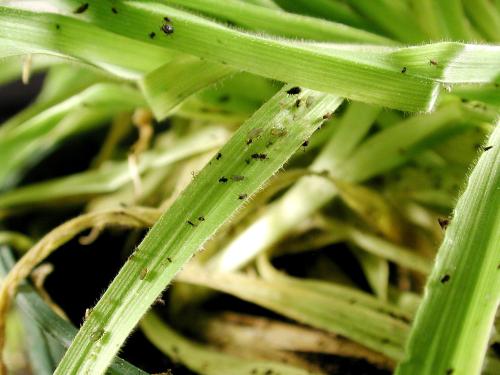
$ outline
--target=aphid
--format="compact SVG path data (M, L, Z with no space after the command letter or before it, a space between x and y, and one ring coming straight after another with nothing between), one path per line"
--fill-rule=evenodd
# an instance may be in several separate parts
M248 194L244 193L243 194L239 194L238 198L239 200L243 200L247 198L248 196Z
M306 99L306 108L310 108L313 103L313 98L312 96L308 96Z
M454 371L454 369L450 368L446 370L446 375L452 375Z
M493 148L493 146L485 146L484 148L483 146L483 151L487 151Z
M161 30L162 31L166 34L169 35L174 33L174 29L173 26L167 24L163 24L165 25L162 25Z
M83 13L89 8L89 4L87 3L85 3L81 5L74 11L75 14L79 14Z
M250 139L247 140L246 145L250 145L253 141L254 140L250 138Z
M166 303L164 299L161 296L157 298L154 303L156 306L157 304L160 305L165 306Z
M198 219L200 221L205 221L205 220L204 216L199 216Z
M60 25L58 24L55 25L57 30L59 30L60 29Z
M301 99L297 99L294 105L295 105L296 108L299 108L301 103Z
M334 115L330 112L328 112L322 116L323 121L324 120L328 120L332 118L333 116Z
M436 60L430 59L429 62L429 64L436 66L438 65L438 62Z
M170 263L174 262L173 261L171 257L167 257L167 261Z
M142 269L139 276L140 280L144 280L146 277L148 273L148 268L146 267Z
M273 127L271 130L271 135L275 136L280 137L286 136L287 134L288 133L286 128L280 127Z
M91 333L93 334L90 335L90 339L95 342L96 342L101 339L105 332L104 329L100 328L101 329L97 329Z
M90 315L93 309L91 308L87 308L85 309L84 320L86 321Z
M438 218L438 222L440 226L443 230L445 230L449 224L449 219L443 218Z
M255 153L250 156L254 159L258 159L262 160L267 159L267 154L261 153Z
M261 128L254 128L248 132L248 138L251 139L257 138L263 133L263 129Z
M404 73L402 74L406 73L407 69L407 67L403 67L401 71L401 73Z
M155 38L156 34L155 32L151 32L149 35L150 38L153 39Z
M443 276L440 281L442 282L440 283L444 283L443 284L449 281L450 279L450 275L447 274Z
M114 7L112 7L111 10L114 14L117 14L118 12L116 8Z
M188 224L191 226L195 227L196 226L193 222L188 220L187 223Z
M224 177L222 177L218 180L220 184L221 183L227 183L228 179L227 178L223 176Z
M309 144L309 140L305 140L307 141L304 141L302 145L303 147L307 147Z
M249 159L245 159L245 162L248 166L250 164L250 160Z
M287 94L292 95L296 95L300 93L301 92L301 88L299 87L293 87L287 91Z
M164 22L172 22L170 18L168 17L164 17Z
M237 182L239 181L243 181L245 177L240 175L233 175L231 178L232 180Z
M218 152L220 153L217 153L216 158L216 160L220 160L222 156L222 153Z

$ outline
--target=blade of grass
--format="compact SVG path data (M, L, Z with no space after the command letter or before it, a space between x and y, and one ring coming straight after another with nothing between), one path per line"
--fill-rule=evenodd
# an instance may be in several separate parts
M101 83L90 87L62 102L45 110L21 124L4 133L0 139L0 148L5 161L0 166L0 188L12 185L29 165L37 161L53 148L56 144L66 137L83 132L103 124L113 113L134 108L143 102L141 95L134 89L127 86L108 83Z
M500 126L498 122L486 145L493 147L482 154L468 179L467 188L460 198L454 211L453 219L448 227L433 270L428 282L424 299L418 311L407 347L407 358L398 366L397 374L440 374L451 373L459 375L479 374L481 370L495 316L500 300L500 254L497 247L500 242L500 196L497 191L500 184Z
M112 359L144 313L186 262L244 202L246 198L256 192L265 181L270 178L323 121L322 117L324 113L335 109L342 102L340 98L303 89L299 94L287 95L288 86L277 94L252 116L236 133L220 152L199 174L150 231L131 258L123 267L92 312L56 370L56 374L66 374L75 371L86 371L96 375L104 372ZM273 135L275 126L287 128L287 134ZM299 98L305 104L297 108L295 103ZM310 108L304 108L307 100ZM95 332L99 333L97 340Z
M161 0L161 2L170 5L175 5L201 12L210 16L229 20L238 25L262 32L263 31L283 37L307 39L320 41L374 44L387 45L395 45L395 42L387 38L348 26L316 18L293 14L278 10L267 9L249 4L244 4L236 0L227 0L222 3L216 0Z
M242 375L264 373L279 373L294 375L321 374L318 372L313 372L293 366L265 360L239 358L235 356L223 353L196 343L189 340L176 332L164 322L155 313L148 313L141 321L140 326L147 338L160 350L171 358L184 364L193 371L207 375Z
M139 83L146 99L157 119L162 120L177 106L194 93L219 80L232 73L233 69L221 64L207 62L191 56L187 56L176 60L175 64L168 63L154 71L149 73L142 78Z
M300 280L276 279L269 281L258 278L237 273L223 273L211 272L191 264L179 274L178 280L215 289L254 303L302 323L347 337L369 348L386 355L393 359L401 359L403 355L403 347L409 328L407 323L353 302L355 296L350 300L344 300L334 295L326 295L324 291L313 290L307 285L301 284Z
M329 146L337 143L350 142L350 130L354 123L347 122L340 126L338 132L345 135L341 138L333 137L313 163L311 169L318 172L326 170L335 178L349 180L353 182L361 182L405 163L412 156L441 139L445 139L451 134L450 129L455 131L469 122L477 121L475 112L469 112L459 103L451 102L431 114L409 118L375 135L357 147L344 164L340 163L336 168L336 149ZM270 206L267 211L236 237L210 261L210 267L219 271L228 271L237 269L250 261L259 253L273 246L295 227L337 195L337 191L331 182L320 176L313 176L302 179L282 197ZM372 123L376 117L370 118L363 120ZM402 153L401 148L409 151ZM360 113L360 119L366 116ZM355 124L360 127L361 122ZM302 203L308 201L307 205ZM341 133L341 128L345 128ZM353 144L358 144L359 140Z
M420 26L410 10L408 2L404 1L376 0L348 0L347 2L350 6L361 14L365 18L370 20L381 29L385 31L398 40L408 43L417 43L426 40L426 34L421 30Z
M127 161L121 161L109 164L95 170L91 170L26 186L8 191L0 195L0 210L35 204L45 204L49 201L80 198L87 198L94 195L112 192L131 182L132 178ZM162 168L179 161L216 148L222 146L229 136L225 129L216 127L208 127L195 133L179 139L174 146L164 150L158 149L144 152L139 160L138 169L140 174L156 168Z
M23 314L32 322L38 325L42 331L54 339L62 348L68 348L77 332L77 328L53 312L51 308L47 305L33 288L26 283L23 283L16 298L16 302ZM124 375L145 375L145 372L133 366L120 358L115 358L109 370L109 374ZM15 262L11 253L6 246L0 246L0 275L3 279Z
M500 14L495 9L494 5L489 0L470 0L466 1L462 1L464 7L467 13L477 30L489 41L498 43L500 40Z
M111 39L109 35L101 35L97 25L125 36L159 47L193 55L270 78L303 85L312 89L328 92L361 101L409 111L432 110L438 95L439 81L446 83L471 82L488 82L498 74L498 59L500 49L493 46L471 46L458 43L442 43L408 49L368 48L353 46L309 44L260 36L232 29L180 10L154 3L128 2L121 4L119 14L114 14L100 2L89 2L90 6L82 17L92 21L92 28L82 21L55 14L14 10L3 7L0 16L0 38L7 37L12 45L18 44L39 50L42 46L48 52L54 40L58 42L55 46L59 53L70 53L74 56L82 46L76 37L76 32L85 32L85 43L99 35L99 41ZM165 14L174 19L175 33L151 39L148 32L161 26ZM63 20L68 32L47 38L47 27ZM98 51L86 57L85 61L102 60ZM439 55L439 65L429 65L429 56ZM409 70L404 74L400 73L405 65L415 67L416 74ZM65 48L71 39L73 48ZM125 27L123 18L128 19ZM114 54L111 59L119 59ZM112 42L117 43L115 35ZM120 60L129 61L120 56ZM445 77L440 77L445 70Z

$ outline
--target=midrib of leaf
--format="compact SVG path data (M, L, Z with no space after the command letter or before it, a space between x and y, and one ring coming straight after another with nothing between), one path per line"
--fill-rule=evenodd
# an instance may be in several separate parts
M498 122L485 146L494 146L483 153L469 178L466 190L460 198L438 254L433 271L429 278L423 301L419 308L407 347L407 359L398 366L397 374L412 375L426 375L451 373L459 375L479 374L481 370L495 316L500 300L500 253L497 248L500 241L500 125ZM443 279L447 274L448 280Z
M233 215L236 210L244 204L244 194L250 195L256 192L265 181L275 173L292 154L317 128L323 121L323 115L336 109L343 100L337 97L303 89L299 95L287 95L288 86L273 97L246 122L223 148L219 159L215 158L208 164L149 232L134 254L125 264L84 324L56 370L56 374L87 373L102 374L141 317L178 271L216 230ZM283 137L271 134L273 127L284 127L288 131ZM251 154L265 154L265 160L256 160ZM243 181L234 181L232 176L244 176ZM303 104L297 108L296 101L299 97ZM247 145L249 137L254 137L253 142ZM223 177L228 179L226 183L218 181ZM96 332L101 334L96 341Z

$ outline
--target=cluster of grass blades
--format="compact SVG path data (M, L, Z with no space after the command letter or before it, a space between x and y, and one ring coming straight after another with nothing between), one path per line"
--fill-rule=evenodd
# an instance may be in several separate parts
M0 3L0 85L42 74L43 88L33 102L0 125L0 375L28 367L36 374L145 374L153 357L141 352L142 362L120 350L136 329L142 332L147 343L161 353L163 374L172 366L200 374L326 374L367 372L425 375L500 374L500 326L497 316L500 297L500 1L481 0L150 0L61 0L29 1L13 0ZM112 253L88 260L87 268L111 256L119 266L105 277L112 282L91 291L96 305L79 306L82 313L75 320L65 299L52 300L52 292L72 293L91 284L84 280L65 280L63 285L43 284L63 268L79 268L78 264L59 264L56 256L77 246ZM83 168L78 166L71 146L89 142ZM99 247L101 234L119 236L111 248ZM60 168L61 160L70 161L70 168Z

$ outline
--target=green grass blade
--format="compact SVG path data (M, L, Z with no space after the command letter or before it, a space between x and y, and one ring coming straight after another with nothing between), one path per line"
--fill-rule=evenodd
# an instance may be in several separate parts
M176 332L164 322L155 313L149 313L141 320L140 327L148 339L165 354L171 358L184 364L191 370L204 375L243 375L265 373L281 373L289 375L297 375L320 374L317 372L312 372L296 367L276 362L254 359L241 358L220 352L189 340Z
M369 348L395 359L401 359L404 353L403 348L409 329L408 324L398 318L394 318L385 313L376 311L355 302L355 297L349 300L326 294L324 290L312 289L307 283L303 284L298 279L276 278L270 281L237 273L221 273L208 271L195 266L189 266L177 277L180 281L212 288L235 296L244 300L252 302L302 323L347 337Z
M352 8L356 10L366 18L372 21L381 29L398 40L408 43L416 43L426 40L426 34L420 27L416 19L412 14L409 5L406 1L376 0L348 0L347 2Z
M10 190L0 195L0 209L12 209L20 206L45 204L49 201L75 199L113 192L125 185L132 183L132 178L127 161L111 163L95 170L89 170L79 173ZM158 149L144 152L139 159L138 168L140 175L156 168L162 168L184 159L221 147L229 136L225 128L207 127L202 130L178 140L175 145L164 150Z
M462 2L467 13L477 30L481 32L486 39L492 42L500 42L500 13L495 10L495 6L489 0L468 0Z
M298 15L291 13L259 7L233 0L227 0L223 2L215 0L164 0L160 2L170 5L177 5L204 13L208 15L228 20L238 25L258 31L263 31L283 37L307 39L320 41L358 43L389 45L395 45L396 42L384 37L344 25L316 18Z
M485 146L493 146L484 152L470 175L465 192L460 198L454 211L454 216L447 230L433 270L428 282L424 299L418 311L408 344L406 360L398 367L397 374L408 375L412 374L419 375L443 374L466 375L479 374L481 370L495 316L500 300L500 254L499 250L500 238L500 196L498 192L500 184L500 127L498 123Z
M201 60L195 57L187 56L188 57L178 59L175 64L167 64L146 75L141 79L140 84L145 97L153 112L156 118L160 120L165 118L173 109L194 93L223 78L234 71L227 66L206 61Z
M376 134L359 145L347 161L336 166L336 149L330 147L331 144L349 142L350 132L343 132L346 138L340 139L333 137L312 165L313 170L319 172L326 170L336 178L360 182L403 164L422 151L442 139L446 139L459 130L470 126L468 122L478 121L476 112L469 112L459 103L451 102L431 114L409 118ZM266 212L237 236L211 260L211 268L221 271L234 270L249 262L254 256L277 243L296 226L336 196L337 191L332 183L324 178L316 176L310 176L302 179L283 196L269 207ZM402 154L401 147L408 151ZM290 207L294 208L293 214L290 213ZM360 112L359 119L364 118ZM307 206L301 203L308 201ZM359 121L356 126L361 126Z
M164 61L171 61L173 51L195 55L213 62L227 64L233 68L286 82L291 82L316 90L328 92L360 101L408 111L427 111L433 108L439 93L439 82L448 83L473 82L479 83L488 82L498 75L498 59L500 48L492 46L470 46L458 43L443 43L406 49L366 48L354 46L314 44L278 39L247 33L229 28L184 11L154 3L128 2L121 4L118 14L114 14L100 2L89 2L90 6L84 17L92 21L92 25L64 16L40 12L19 11L3 7L0 16L0 38L9 38L9 44L40 52L66 54L105 68L110 66L136 77L139 71L150 71L158 67L159 55L137 58L146 43L152 48L148 53L166 51ZM104 46L112 41L114 45L138 43L136 55L129 59L126 52L91 49L91 41L100 41L99 46ZM166 13L174 20L175 33L149 38L149 31L159 29ZM68 31L55 34L47 31L60 21ZM439 56L438 65L429 64L429 59ZM85 36L80 43L77 33ZM400 73L405 66L409 66L406 73ZM86 55L80 54L84 48ZM123 20L127 19L126 27Z
M16 297L16 302L21 310L32 322L36 324L48 335L54 338L59 345L64 348L69 347L78 330L70 323L60 317L47 305L33 288L25 282L20 288ZM116 357L109 370L109 374L124 375L145 375L146 373L125 361ZM5 276L14 263L14 259L8 248L4 246L0 246L0 276L5 277Z
M101 125L115 113L124 110L130 110L143 103L143 98L136 90L128 86L109 83L101 83L92 86L77 94L37 114L23 123L13 127L4 133L0 139L0 147L3 163L0 164L0 188L11 185L15 182L28 166L37 161L53 148L60 141L72 135L78 134Z
M277 94L260 109L242 126L214 159L197 175L195 179L149 232L132 257L126 263L85 322L57 369L56 375L84 371L97 375L103 373L138 321L179 270L221 225L231 217L237 209L243 205L246 198L256 192L264 182L274 174L292 154L317 128L323 121L324 113L334 110L342 102L340 98L303 89L298 95L288 95L289 86ZM275 132L275 128L285 128L286 132ZM297 108L296 99L301 99L302 105Z

